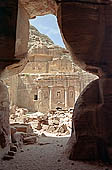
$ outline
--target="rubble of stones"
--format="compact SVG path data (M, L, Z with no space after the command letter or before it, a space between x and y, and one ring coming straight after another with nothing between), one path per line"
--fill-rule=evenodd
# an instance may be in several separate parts
M49 113L45 113L37 112L34 113L28 112L28 110L24 108L19 108L16 106L12 106L10 110L10 119L11 133L12 143L16 143L17 145L21 145L22 141L25 144L32 144L37 142L38 137L42 135L47 136L63 136L70 135L71 131L71 126L73 109L65 110L58 108L54 110L49 111Z

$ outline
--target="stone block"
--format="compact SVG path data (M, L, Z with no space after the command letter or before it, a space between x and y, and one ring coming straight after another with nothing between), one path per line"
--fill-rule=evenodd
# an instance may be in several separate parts
M24 142L23 140L24 144L28 144L26 145L30 144L33 144L37 142L37 137L35 136L31 136L24 138Z

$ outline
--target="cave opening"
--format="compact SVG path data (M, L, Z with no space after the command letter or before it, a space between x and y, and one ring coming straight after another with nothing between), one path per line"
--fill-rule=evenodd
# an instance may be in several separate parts
M62 136L66 137L71 135L71 126L68 122L72 119L74 101L76 101L80 93L87 84L89 82L97 78L90 75L83 71L72 62L70 54L68 50L64 48L54 44L52 40L50 40L47 36L44 40L44 35L40 33L36 30L34 26L30 26L30 34L34 33L35 34L30 36L31 43L28 47L28 62L26 66L22 72L15 76L10 78L12 80L6 80L6 83L9 89L10 99L11 99L10 118L11 128L19 132L27 133L28 135L34 133L38 135L46 137L45 131L49 130L50 134L56 131L56 133L59 132L56 138ZM27 144L35 143L36 139L34 135L28 136L24 136L24 143ZM17 45L22 43L20 39L17 41ZM38 142L40 146L46 144L46 142L44 143ZM37 34L41 36L43 41L41 41ZM57 144L57 146L63 147L63 145ZM32 44L35 42L34 47ZM60 117L57 116L59 113ZM57 161L60 162L60 160Z
M28 127L26 127L26 132L28 129L36 134L40 135L43 134L50 136L63 137L70 137L72 128L72 117L74 105L77 99L81 92L87 84L91 81L96 78L91 74L87 73L79 68L76 64L73 63L72 58L70 52L66 49L61 36L58 25L56 16L50 14L50 15L39 16L34 19L29 19L29 31L28 54L28 62L23 70L18 74L13 76L5 81L8 86L11 106L10 113L10 122L12 127L13 125L17 129L16 125L21 126L27 126L24 124L30 124L31 129Z

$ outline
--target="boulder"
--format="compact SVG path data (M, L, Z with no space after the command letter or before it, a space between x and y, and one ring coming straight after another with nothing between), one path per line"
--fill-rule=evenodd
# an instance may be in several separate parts
M83 91L79 97L77 101L74 109L73 118L72 134L68 144L70 148L70 159L77 160L95 160L110 161L112 156L112 145L111 141L112 137L111 138L112 130L112 125L111 120L112 122L111 115L111 96L112 92L111 88L108 87L111 86L111 79L106 80L108 79L101 78L103 79L98 79L89 84Z
M16 131L19 132L29 133L33 132L33 130L30 124L25 124L13 123L15 124L11 124L11 128L12 127L16 128Z
M31 136L24 138L24 141L23 139L24 144L28 144L26 145L30 144L33 144L37 142L37 137L35 136Z

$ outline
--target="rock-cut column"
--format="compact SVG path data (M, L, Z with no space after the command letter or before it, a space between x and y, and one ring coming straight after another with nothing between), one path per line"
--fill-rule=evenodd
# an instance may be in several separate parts
M74 110L72 122L72 134L70 139L68 143L69 154L69 158L75 160L95 160L112 161L112 6L106 1L100 4L96 4L100 2L92 0L93 3L79 3L64 1L60 4L58 12L58 21L66 43L72 54L74 61L83 69L99 76L99 79L92 82L86 87L80 95L75 105Z

